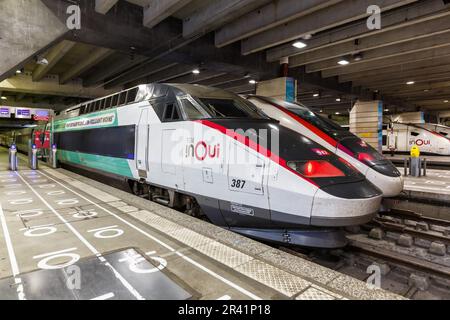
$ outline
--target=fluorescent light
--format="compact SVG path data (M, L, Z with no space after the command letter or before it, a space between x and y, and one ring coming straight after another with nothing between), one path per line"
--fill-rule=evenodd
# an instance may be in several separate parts
M257 81L252 79L252 80L249 81L250 84L256 84L257 82Z
M337 64L342 65L348 65L350 62L347 60L343 59L337 62L339 63Z
M16 74L21 74L23 72L20 70L16 70Z
M444 103L449 103L449 100L444 100Z
M194 74L200 74L200 70L199 69L195 69L191 72Z
M319 93L315 93L314 95L313 93L313 97L319 97Z
M336 102L341 102L341 98L336 98Z
M321 113L324 111L321 109L320 112Z
M409 81L405 84L410 85L411 85L415 84L415 81Z
M5 96L1 96L1 100L7 100L7 97Z
M301 41L297 41L295 42L291 45L299 49L305 48L308 45Z
M389 112L389 109L384 109L385 112Z
M335 112L336 115L340 115L340 112Z

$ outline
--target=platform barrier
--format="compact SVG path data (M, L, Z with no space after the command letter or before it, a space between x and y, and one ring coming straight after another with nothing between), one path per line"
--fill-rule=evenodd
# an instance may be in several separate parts
M17 153L17 149L15 145L13 144L9 149L9 154L8 158L9 164L9 169L12 171L17 171L18 163Z

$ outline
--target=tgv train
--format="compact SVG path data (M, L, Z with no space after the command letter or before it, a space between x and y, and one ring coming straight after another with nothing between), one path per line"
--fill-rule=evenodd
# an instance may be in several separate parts
M438 133L419 126L420 125L412 124L390 123L383 132L383 151L390 152L392 148L396 152L409 152L412 146L417 145L422 153L428 154L450 156L450 140Z
M385 197L391 197L399 195L403 189L403 180L400 173L393 164L373 148L355 135L332 121L321 116L313 112L306 107L299 104L262 96L248 95L247 99L261 109L264 113L280 122L280 124L305 136L319 144L324 148L349 162L370 181L380 189Z
M423 124L418 124L418 126L429 130L437 133L445 137L450 139L450 127L444 125L436 124L427 123Z
M195 85L175 84L148 84L76 106L57 116L54 125L54 140L58 149L57 158L62 163L103 174L116 176L129 182L134 193L148 195L150 199L197 217L206 217L213 223L251 237L268 241L314 247L334 248L344 246L347 242L340 227L361 224L370 221L379 209L382 193L349 163L313 141L267 117L248 101L234 94L218 89Z
M10 147L14 143L19 151L23 153L28 153L29 147L29 142L31 138L31 144L34 144L39 151L39 153L44 153L44 150L48 150L50 147L50 131L45 125L41 125L33 128L29 128L17 129L6 132L0 134L0 144L6 147Z

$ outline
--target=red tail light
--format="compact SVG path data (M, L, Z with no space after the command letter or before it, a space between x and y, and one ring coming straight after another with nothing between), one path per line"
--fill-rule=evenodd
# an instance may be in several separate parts
M342 171L327 161L321 160L313 160L305 162L288 162L288 166L299 173L306 177L311 178L339 177L343 177L346 175Z
M359 153L358 156L358 160L365 163L370 162L375 160L375 158L371 155L367 153Z

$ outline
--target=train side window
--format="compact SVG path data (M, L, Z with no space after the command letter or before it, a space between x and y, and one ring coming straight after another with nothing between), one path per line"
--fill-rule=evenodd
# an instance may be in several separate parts
M129 90L127 96L126 101L127 105L129 103L135 102L138 90L138 88L132 88L134 89Z
M109 98L106 98L105 106L104 109L107 109L111 107L111 97L107 97Z
M127 102L126 101L127 92L122 92L119 97L119 101L118 105L121 106L119 105L123 105Z
M176 105L172 103L168 104L167 103L164 113L163 122L176 121L177 121L181 119L180 114Z
M119 95L117 94L113 96L112 99L112 108L116 107L118 104L118 97Z
M95 111L101 110L100 109L100 105L101 101L99 100L98 99L95 103Z
M418 136L421 135L417 132L411 132L411 135L414 136Z
M103 100L100 100L99 110L103 110L105 105L105 99L101 99Z
M205 117L198 108L191 103L188 99L181 99L179 100L182 110L184 111L185 115L188 120L196 120L200 119L205 118Z

